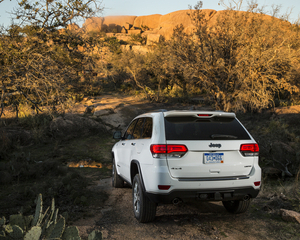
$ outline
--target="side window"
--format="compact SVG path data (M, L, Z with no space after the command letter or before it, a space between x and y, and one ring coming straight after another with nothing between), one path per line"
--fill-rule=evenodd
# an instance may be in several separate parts
M152 122L152 118L141 118L134 120L127 129L124 135L124 138L127 139L150 139L152 136L152 128L153 124Z
M145 118L145 120L142 134L142 138L146 139L150 139L152 136L152 118Z
M138 120L139 119L137 119L133 121L127 129L124 135L124 138L127 139L133 139L133 131L136 124Z
M138 118L138 121L135 127L133 134L133 138L136 139L140 139L142 135L142 131L144 120L144 118L140 118L139 120Z

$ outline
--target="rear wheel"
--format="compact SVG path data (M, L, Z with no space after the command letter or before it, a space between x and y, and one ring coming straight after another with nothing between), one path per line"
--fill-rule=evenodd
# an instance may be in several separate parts
M139 174L136 174L133 180L132 190L133 202L133 208L135 217L139 222L144 223L149 222L154 220L156 213L156 204L149 199L148 198L144 193L143 191L141 182Z
M245 201L243 200L227 201L223 201L223 204L226 210L231 213L242 213L246 212L250 204L250 199Z
M117 172L115 163L115 159L113 159L112 170L112 187L117 188L122 188L124 187L124 183L123 179L119 176Z

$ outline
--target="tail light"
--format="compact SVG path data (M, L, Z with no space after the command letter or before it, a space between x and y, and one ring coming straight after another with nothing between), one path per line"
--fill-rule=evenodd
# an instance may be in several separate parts
M169 185L158 185L158 189L161 190L169 190L171 186Z
M254 183L255 186L260 186L261 182L259 181L255 182Z
M258 156L259 154L259 148L258 144L241 144L240 149L241 154L246 157L251 156Z
M163 144L154 144L150 146L150 150L153 156L153 157L157 158L161 157L161 154L166 154L171 157L177 157L179 158L183 156L188 150L186 146L185 145L169 144L171 145Z

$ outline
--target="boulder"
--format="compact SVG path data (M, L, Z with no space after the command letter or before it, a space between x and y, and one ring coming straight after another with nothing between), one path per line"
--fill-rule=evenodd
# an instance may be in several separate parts
M124 51L128 51L132 50L132 46L130 45L121 45L120 47L122 51L126 50Z
M118 33L113 36L115 37L120 41L122 41L127 42L131 40L131 36L127 34L122 33Z
M148 34L147 37L147 45L153 45L162 41L163 40L163 36L159 34Z
M75 31L75 32L80 30L80 28L77 24L73 23L71 25L70 23L67 27L67 29L71 31Z
M139 16L137 17L134 22L134 27L141 28L145 28L153 29L158 28L160 21L160 19L162 15L158 14L153 14L155 15Z
M116 37L116 33L106 33L106 35L108 38L115 37Z
M65 114L64 116L60 116L52 120L50 124L50 131L55 138L69 139L80 136L92 133L98 133L107 131L104 125L90 118L87 118L83 117L73 114Z
M289 222L295 222L300 224L300 213L290 210L282 209L280 209L280 214L283 220Z
M89 106L87 106L85 112L83 113L87 114L91 114L94 113L95 110L93 109L95 109L93 105Z
M100 116L112 114L114 113L113 109L103 109L97 110L97 109L96 107L94 114L94 116Z
M145 54L151 51L150 50L147 46L135 45L133 45L132 47L132 51L137 52L135 53Z
M103 22L101 28L102 31L111 32L116 32L120 33L122 31L122 27L124 26L133 25L136 16L108 16L106 17L105 17Z
M84 27L85 31L90 32L100 32L102 30L102 26L104 19L105 18L99 17L90 17L92 18L88 18L83 25L83 29Z
M209 17L209 23L208 23L211 30L214 30L214 27L217 23L217 21L221 21L221 23L223 19L227 19L237 13L240 18L244 14L250 14L248 15L247 16L249 24L253 19L254 19L259 16L259 17L263 16L260 19L260 21L268 22L272 22L272 25L282 29L283 30L288 30L291 25L291 23L272 16L263 14L264 15L252 13L241 11L236 12L236 11L223 10L221 11L216 11L212 14L205 16ZM268 27L268 25L265 26Z
M173 33L173 30L178 26L182 25L184 29L184 32L188 34L192 33L195 31L193 23L189 15L192 11L193 10L182 10L174 12L162 16L160 19L159 29L158 33L165 37L166 41L170 39ZM202 12L205 16L205 18L210 19L214 16L217 11L208 9L204 9L206 10L202 10Z
M141 32L141 29L136 29L132 30L128 30L128 34L131 34L129 35L134 34L141 34L142 30Z
M132 25L128 23L127 22L124 26L125 29L128 30L132 27Z

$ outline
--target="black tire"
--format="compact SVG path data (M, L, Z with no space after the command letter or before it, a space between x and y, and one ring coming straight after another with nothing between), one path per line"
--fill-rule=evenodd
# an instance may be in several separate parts
M122 188L124 187L124 183L123 179L119 176L117 172L114 158L113 157L112 172L112 187L117 188Z
M246 212L250 204L250 199L245 201L243 200L227 201L223 201L223 204L226 210L231 213L237 213L235 214L242 213Z
M133 209L135 217L139 222L144 223L153 221L155 217L156 213L156 204L153 202L144 194L139 174L136 174L133 180L132 189L133 205Z

